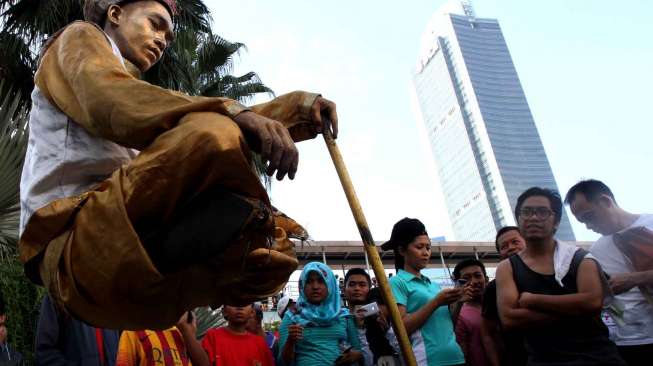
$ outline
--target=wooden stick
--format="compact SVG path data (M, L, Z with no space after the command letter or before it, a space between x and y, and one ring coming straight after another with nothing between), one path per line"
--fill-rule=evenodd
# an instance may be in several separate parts
M392 325L398 340L405 363L409 366L417 366L416 361L409 338L404 325L385 273L383 265L362 209L340 151L332 135L330 127L327 125L323 131L325 141L351 209L363 242L365 250L367 254L373 269L384 300L390 312Z

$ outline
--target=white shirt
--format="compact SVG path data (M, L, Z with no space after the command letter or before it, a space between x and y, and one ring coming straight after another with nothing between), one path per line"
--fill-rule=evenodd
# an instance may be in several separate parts
M362 353L364 358L364 362L365 366L373 366L374 361L372 353L370 349L366 334L367 333L365 328L358 328L358 335Z
M618 345L623 346L647 344L653 344L653 305L650 304L637 287L629 291L615 296L624 306L623 325L618 323L611 334L611 339ZM633 272L628 260L615 245L613 239L612 235L601 237L597 242L593 244L590 250L591 254L598 260L601 265L603 270L610 275ZM643 226L653 230L653 215L643 214L629 227L636 227Z
M91 135L79 124L71 120L45 97L37 86L32 93L32 107L30 115L28 145L20 183L20 195L21 211L19 232L22 236L24 229L32 214L38 209L58 199L74 196L89 190L95 185L106 179L116 170L133 159L139 153L135 150L129 149L105 139ZM115 55L124 63L120 52L115 43L107 36Z
M426 349L424 344L424 340L421 334L421 330L418 329L409 336L414 355L418 366L428 366L428 363L426 353ZM401 364L404 365L406 364L403 359L403 355L397 338L392 327L390 327L386 334L386 338L396 353L400 356Z

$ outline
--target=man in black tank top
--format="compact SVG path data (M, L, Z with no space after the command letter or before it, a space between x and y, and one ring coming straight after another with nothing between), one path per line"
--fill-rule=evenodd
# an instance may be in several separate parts
M558 192L535 187L526 191L518 198L515 213L520 231L526 242L526 247L521 253L501 262L496 270L497 296L500 319L505 329L519 329L523 333L528 357L528 365L534 366L547 365L626 365L619 356L616 347L609 339L607 329L600 319L603 297L602 275L599 264L591 258L586 258L587 252L569 245L556 242L554 235L560 223L562 212L562 202Z

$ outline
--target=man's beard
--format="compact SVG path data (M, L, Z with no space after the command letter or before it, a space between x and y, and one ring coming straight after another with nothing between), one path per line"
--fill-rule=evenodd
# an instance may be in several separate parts
M542 245L553 235L539 234L537 235L531 235L524 238L526 240L527 244L527 245L531 245L538 246Z

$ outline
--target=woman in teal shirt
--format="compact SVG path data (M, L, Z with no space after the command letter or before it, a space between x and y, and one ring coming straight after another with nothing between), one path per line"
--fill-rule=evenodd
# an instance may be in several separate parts
M363 360L355 322L348 310L342 307L337 279L329 267L319 262L311 262L305 266L301 274L299 282L300 294L295 313L287 311L280 327L280 336L278 365L313 366L354 365Z
M396 273L389 281L396 300L406 328L419 366L463 365L465 361L464 356L456 340L450 312L448 305L459 300L462 295L462 288L446 289L442 290L438 284L431 281L419 272L428 265L431 255L431 243L424 225L417 219L404 218L394 225L390 240L382 245L382 250L394 250Z

